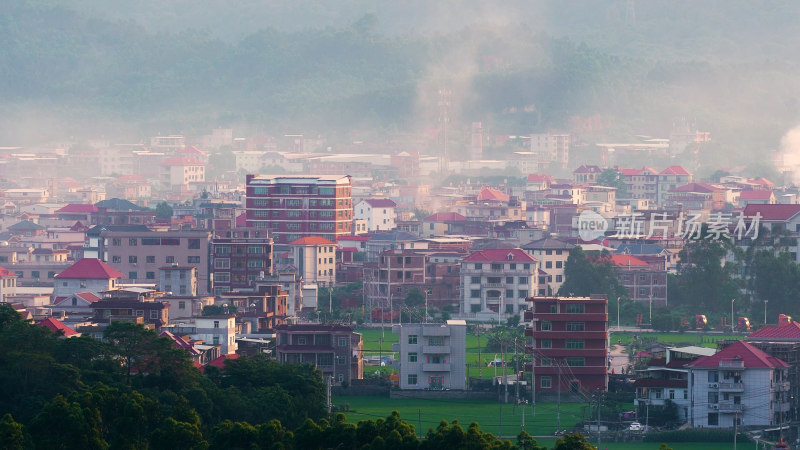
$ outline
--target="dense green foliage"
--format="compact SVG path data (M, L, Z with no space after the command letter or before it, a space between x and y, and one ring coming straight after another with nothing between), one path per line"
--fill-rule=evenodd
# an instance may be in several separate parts
M420 441L414 426L402 420L396 411L384 419L360 421L357 425L347 423L343 414L336 414L330 422L325 417L325 387L320 373L311 365L281 364L261 358L240 358L227 361L223 369L208 365L204 374L194 367L186 352L173 346L171 341L138 324L114 322L105 330L103 342L87 336L67 339L54 335L47 329L25 321L7 304L0 307L0 437L3 448L104 449L152 448L157 449L339 449L541 449L530 435L521 432L516 443L501 440L472 422L466 431L456 422L443 422Z
M616 269L609 258L610 254L605 250L598 256L587 255L580 246L575 246L570 252L564 268L565 274L565 281L559 289L558 295L565 296L587 297L593 294L605 294L609 300L609 304L616 303L617 297L628 298L628 292L619 282Z

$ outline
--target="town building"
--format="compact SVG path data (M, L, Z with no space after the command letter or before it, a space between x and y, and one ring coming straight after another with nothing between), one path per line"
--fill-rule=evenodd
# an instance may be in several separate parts
M555 134L547 133L545 134L532 134L530 137L530 151L541 168L550 166L551 165L555 167L566 168L569 162L570 138L569 134Z
M532 338L532 344L526 347L526 352L532 354L532 365L527 365L526 370L533 368L532 379L536 393L543 395L560 392L591 392L599 390L606 391L608 383L608 299L604 296L599 295L587 297L530 297L528 300L532 307L523 315L526 323L525 336Z
M743 341L736 341L713 355L700 358L688 365L688 373L691 408L689 412L689 422L691 426L705 428L732 428L735 423L743 427L766 426L775 426L789 422L790 401L789 397L788 364Z
M596 184L598 176L604 171L599 166L593 165L582 165L573 171L573 179L574 183L579 184Z
M629 299L636 302L641 302L650 306L663 307L667 306L667 270L664 259L658 258L649 263L635 256L624 254L614 254L609 257L609 261L615 266L618 280L627 289Z
M324 284L334 285L336 279L336 244L321 237L305 237L290 243L292 259L299 274L306 283Z
M784 324L779 321L779 325L767 325L747 335L746 342L772 356L780 359L788 364L788 374L790 389L788 396L790 400L790 418L800 417L800 323L794 321Z
M557 294L565 279L565 265L570 252L574 245L568 242L559 239L555 237L547 237L530 242L520 247L539 262L539 269L545 273L539 275L537 291L531 295L543 296L553 296Z
M170 295L188 296L193 297L198 295L197 266L181 266L175 263L174 265L161 267L159 269L159 275L157 287L160 291L166 292Z
M277 335L276 352L276 359L282 363L310 363L315 365L325 377L330 377L334 385L349 385L353 379L363 379L363 340L361 334L354 332L350 326L331 324L294 324L292 325L280 325L274 329Z
M92 321L98 324L109 324L114 321L122 321L142 323L153 326L158 331L169 322L168 306L158 301L142 301L134 299L124 298L104 298L100 300L93 302L90 307L93 313Z
M656 205L658 196L658 172L654 169L646 167L639 169L620 169L619 172L622 180L626 187L627 194L625 197L633 199L647 199L651 205Z
M125 276L107 264L97 259L91 258L83 258L56 275L54 276L55 280L53 294L54 302L77 293L84 292L89 292L99 297L103 292L115 289Z
M480 318L484 320L499 320L501 316L511 316L519 313L527 308L526 299L537 290L538 261L521 249L487 249L472 253L463 259L460 270L462 298L460 313L465 316Z
M274 175L247 175L246 217L247 226L271 230L276 245L286 245L303 237L318 236L335 243L339 236L350 235L353 215L351 176Z
M271 275L273 271L273 241L268 230L251 227L235 227L223 229L215 229L212 236L210 270L213 275L214 293L218 294L250 288L255 280Z
M658 206L664 206L670 191L680 186L684 186L692 181L692 174L682 167L680 166L671 166L658 173L657 198L657 202Z
M446 324L434 323L408 323L393 326L393 333L399 335L399 344L393 344L392 350L399 353L399 359L395 361L393 367L399 370L399 389L428 389L437 390L448 389L461 390L466 389L466 322L462 320L447 320Z
M354 212L354 216L355 220L362 220L366 221L366 227L367 231L389 231L396 228L396 221L397 215L395 210L397 205L392 199L375 199L365 199L355 205Z
M0 303L8 303L8 297L12 297L17 295L17 274L5 268L0 267Z

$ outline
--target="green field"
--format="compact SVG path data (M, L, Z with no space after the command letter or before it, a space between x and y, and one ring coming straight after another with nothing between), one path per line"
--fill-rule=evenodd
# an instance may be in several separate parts
M388 416L392 410L397 410L402 418L419 430L420 422L424 431L437 426L442 419L450 421L457 420L465 428L473 421L478 422L482 430L497 434L501 432L500 423L501 405L493 400L440 400L408 399L391 399L384 397L340 396L333 399L333 404L340 408L348 403L351 411L345 412L348 421L374 420ZM552 403L541 403L536 406L536 416L531 418L531 405L526 405L525 422L525 430L535 436L551 436L556 429L556 415L557 405ZM522 406L516 408L512 405L502 405L502 436L515 436L522 428ZM582 415L587 404L579 403L562 403L561 408L561 427L569 429L582 420ZM732 443L666 443L675 450L690 449L717 450L727 450L732 448ZM616 450L657 450L661 443L643 443L601 443L601 449ZM552 448L556 439L545 437L537 439L539 444ZM738 442L738 449L756 449L755 443L746 443ZM596 437L590 436L591 442L596 443Z
M743 339L746 335L727 335L706 333L704 334L674 332L674 333L659 332L647 333L636 333L627 331L615 332L612 327L610 331L610 339L613 345L621 341L622 345L627 345L633 341L634 334L646 339L656 339L660 342L665 343L683 346L688 346L692 345L712 348L716 348L718 341L727 340L738 340Z

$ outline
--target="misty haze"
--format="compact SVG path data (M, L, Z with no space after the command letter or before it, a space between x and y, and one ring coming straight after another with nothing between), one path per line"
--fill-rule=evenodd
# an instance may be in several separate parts
M0 22L0 447L94 449L543 449L800 448L800 324L800 201L800 5L793 1L675 0L463 0L379 2L364 0L1 0Z

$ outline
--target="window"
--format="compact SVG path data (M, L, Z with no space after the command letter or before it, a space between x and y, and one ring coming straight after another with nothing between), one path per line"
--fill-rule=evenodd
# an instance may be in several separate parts
M346 365L347 363L347 358L343 356L336 356L336 365Z
M505 295L506 299L512 299L514 296L514 290L508 289L505 291Z
M472 276L471 279L471 283L474 284L480 284L481 280L481 277L477 276Z
M121 239L119 238L113 238L112 241L112 246L121 246Z
M184 301L179 301L179 309L185 309L186 307L186 302Z
M545 268L550 269L552 268L552 261L546 261L545 264Z
M151 264L155 264L156 260L155 261L155 256L146 256L146 263Z
M566 327L566 331L585 331L585 323L583 322L567 322Z
M505 312L508 314L513 314L514 311L513 310L514 306L512 304L508 304L506 305L505 306Z
M160 239L158 238L143 238L141 239L141 243L143 246L148 245L148 246L155 245L160 245Z
M346 347L348 345L349 339L347 336L339 336L338 339L338 346L342 347Z
M530 264L528 263L527 263L523 264L524 271L525 270L530 270Z
M482 268L482 264L480 263L476 263L474 266L475 269L477 270L481 270Z
M231 247L226 245L219 245L215 246L215 253L218 254L230 254L231 252Z
M213 336L213 345L219 345L220 343L220 337L218 336Z
M540 387L548 389L552 387L552 381L550 376L544 376L540 378Z
M711 404L715 404L719 402L719 393L717 392L709 391L708 394L708 403Z
M306 343L306 337L304 336L298 336L297 339L297 344L300 345L305 345Z
M418 381L417 374L409 374L407 379L409 385L417 385Z
M571 358L566 358L567 365L573 367L581 367L585 366L585 358L579 357L569 357Z
M719 424L719 414L717 413L708 413L708 426L718 426Z
M585 344L584 340L567 339L565 347L568 349L583 349L585 348Z
M540 360L540 366L545 367L551 367L552 365L552 358L550 357L541 357Z
M40 277L40 272L38 271L32 271L31 276L35 279L39 279Z
M555 267L559 269L563 267L563 262L561 261L556 261L556 263Z
M571 313L575 314L580 313L580 314L584 313L584 304L568 304L566 310L567 313Z
M640 274L639 277L639 281L645 281L646 279L646 275L644 274Z
M146 279L155 279L155 273L153 272L146 272Z
M250 268L263 268L263 260L248 260L247 263L247 267Z
M136 316L139 317L143 317L144 315L144 311L142 310L137 310L136 312Z
M529 291L527 290L519 290L518 293L518 297L522 299L527 298L528 296Z
M129 274L128 278L132 280L136 280L138 277L138 273L135 271L130 271Z
M121 256L117 255L113 256L112 257L112 263L121 263Z
M718 371L709 371L708 374L708 382L718 382L719 380Z
M409 335L408 338L408 344L412 345L416 345L418 341L418 339L417 335Z
M506 284L513 284L514 282L514 277L506 277Z
M552 323L549 321L542 321L541 324L541 331L551 331L552 329Z
M474 304L470 305L470 312L475 313L480 312L481 310L481 305L477 304Z
M55 276L55 272L53 271L49 271L48 273L48 277L49 279L53 279Z
M528 284L528 277L518 277L518 283L522 285L527 284Z
M135 264L139 261L138 260L137 256L133 255L130 255L129 258L129 263L134 264Z
M228 272L215 272L213 276L215 282L221 282L226 283L230 282L230 273Z
M556 275L556 282L560 282L559 283L563 281L563 276L561 275Z
M167 256L166 259L166 264L171 264L175 263L175 257L173 256Z
M157 310L151 310L150 313L150 319L158 319L159 317L159 311Z
M541 348L544 349L551 349L552 347L552 341L548 339L541 341Z
M191 249L200 249L200 239L188 239L188 248Z
M409 352L408 355L408 362L413 363L417 362L417 352Z
M471 290L470 293L470 298L481 298L481 291L479 290Z
M228 258L218 258L214 260L214 268L219 269L226 269L230 268L230 259Z
M200 256L188 256L188 258L187 262L190 264L196 264L200 263Z
M216 319L213 323L213 328L217 328L216 329L220 328L220 322L217 320Z
M676 390L673 389L669 390L669 398L670 400L674 400L675 398L675 391Z
M647 289L645 288L640 288L639 291L639 295L642 296L646 296L647 294Z
M129 246L137 246L138 240L137 238L130 238L129 241Z
M444 337L442 336L430 336L428 339L428 345L433 346L443 346L444 344Z

